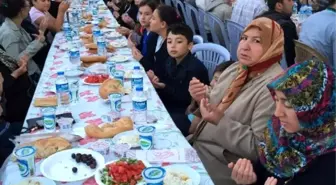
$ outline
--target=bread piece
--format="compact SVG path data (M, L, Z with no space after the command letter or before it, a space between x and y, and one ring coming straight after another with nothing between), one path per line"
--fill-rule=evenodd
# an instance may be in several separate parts
M80 29L80 31L83 31L88 34L92 34L92 30L93 26L92 24L89 24Z
M120 82L120 81L113 79L107 79L109 80L105 80L101 85L99 89L99 94L102 99L107 99L109 94L114 93L125 93L125 91L123 87Z
M85 131L87 136L94 138L102 139L103 138L109 138L113 137L118 134L126 131L133 130L133 121L128 117L122 117L124 118L120 118L118 121L111 123L103 125L102 128L99 127L95 125L89 125L85 127Z
M107 60L107 56L84 56L80 57L80 60L84 63L96 63L100 62L101 63L105 63Z
M50 138L40 139L32 143L33 145L37 150L35 158L46 158L51 155L57 152L65 150L71 148L71 144L65 139L61 137L52 137Z
M51 96L53 97L39 98L35 98L34 102L34 106L37 107L44 107L57 106L57 100L56 96Z

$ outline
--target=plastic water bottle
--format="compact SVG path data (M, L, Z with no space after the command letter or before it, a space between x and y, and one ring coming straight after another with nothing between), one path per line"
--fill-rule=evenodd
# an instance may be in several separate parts
M95 2L94 0L89 0L88 3L88 7L91 8L94 6Z
M74 46L70 49L69 53L69 57L70 61L72 64L73 65L76 67L78 67L80 64L80 53L78 47Z
M135 123L136 124L146 124L147 122L147 99L143 92L143 88L141 87L136 87L136 91L133 96L132 98L133 110L133 120Z
M72 40L72 30L68 22L66 22L63 24L63 28L64 34L67 40L70 41Z
M92 7L91 11L92 9L92 15L93 17L97 17L98 15L98 7L97 3L95 3L90 7Z
M307 6L305 5L301 6L301 7L299 11L299 22L302 23L305 21L306 17L305 11Z
M140 66L134 66L132 76L131 85L133 92L135 92L137 87L139 87L143 89L143 77L140 70Z
M307 18L313 14L313 9L311 5L308 5L307 7L306 14L306 18Z
M298 14L298 6L296 1L295 0L293 7L293 14Z
M96 43L97 45L98 38L100 35L100 30L98 26L93 26L93 31L92 31L94 43Z
M106 56L107 52L106 48L106 44L104 36L101 34L100 35L97 40L97 52L99 56Z
M55 84L56 82L56 90L57 96L58 106L65 106L69 104L70 102L70 94L68 82L64 75L64 71L61 71L57 72L57 76L58 74Z
M80 19L79 14L79 10L76 8L75 8L71 11L72 19L72 24L75 25L79 25Z

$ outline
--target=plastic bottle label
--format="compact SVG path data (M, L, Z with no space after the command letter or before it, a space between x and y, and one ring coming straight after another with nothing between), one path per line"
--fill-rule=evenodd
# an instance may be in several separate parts
M131 82L132 88L137 87L142 87L143 89L143 78L141 77L139 78L132 78L132 81Z
M133 107L135 111L146 111L147 109L147 101L143 101L137 102L139 101L133 101Z

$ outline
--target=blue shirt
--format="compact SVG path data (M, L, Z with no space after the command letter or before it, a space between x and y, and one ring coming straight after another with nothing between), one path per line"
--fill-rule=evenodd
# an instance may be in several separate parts
M326 10L316 13L312 15L302 24L302 28L300 34L300 38L299 36L300 41L306 44L315 49L323 55L328 58L329 64L333 66L334 70L336 67L336 23L335 25L336 14L335 10L330 9L326 9Z

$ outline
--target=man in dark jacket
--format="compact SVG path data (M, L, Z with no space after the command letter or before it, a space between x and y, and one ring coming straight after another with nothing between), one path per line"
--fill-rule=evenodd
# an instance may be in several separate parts
M277 22L282 28L284 32L285 42L285 47L284 49L287 63L288 67L295 63L295 49L294 40L298 40L298 35L297 33L296 26L292 20L291 19L292 11L294 3L294 1L292 0L268 0L267 5L268 3L269 10L258 17L266 17L271 19Z

